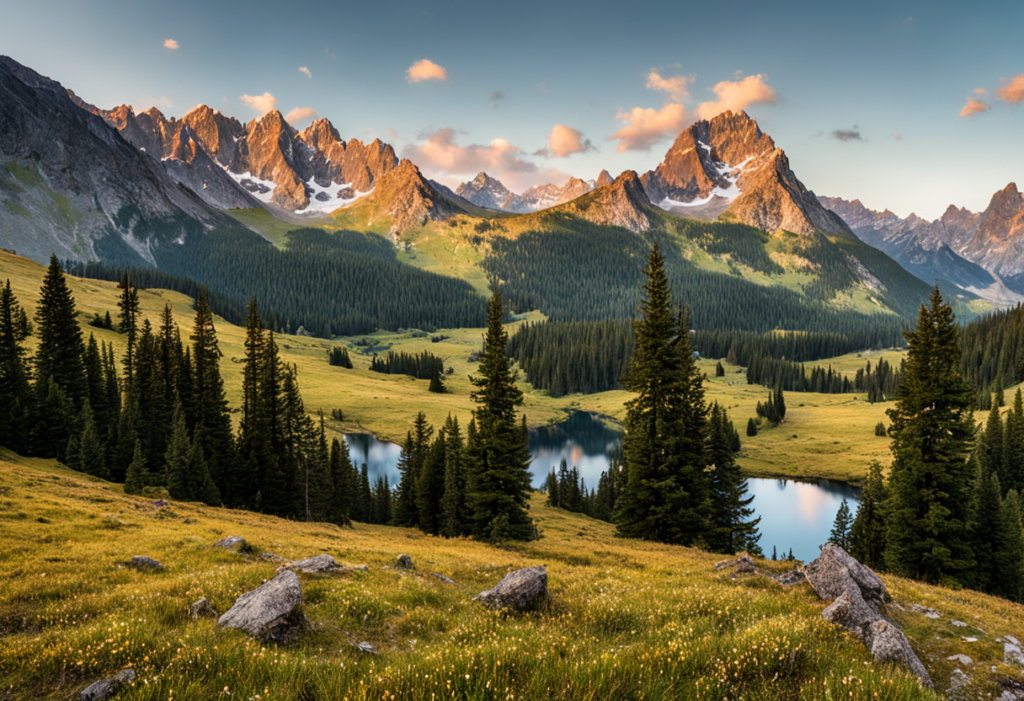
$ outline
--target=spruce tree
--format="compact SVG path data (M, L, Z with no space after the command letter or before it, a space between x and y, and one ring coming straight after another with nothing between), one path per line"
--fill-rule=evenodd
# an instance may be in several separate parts
M331 444L330 455L330 470L333 486L332 497L329 520L338 525L350 525L351 521L355 516L353 500L357 492L357 474L353 467L347 443L334 437Z
M516 424L516 409L523 404L523 393L516 385L517 374L506 354L508 336L502 324L505 312L501 293L495 288L490 301L484 349L478 369L479 374L469 378L474 388L471 397L478 407L474 410L476 440L469 457L466 497L472 534L479 539L495 542L506 540L531 540L535 535L535 527L528 513L530 485L528 435L524 427Z
M172 423L172 432L165 458L166 487L172 498L179 500L187 500L190 495L187 480L189 455L192 446L189 440L187 429L183 412L179 405L175 411Z
M835 518L829 537L828 542L838 546L847 551L850 549L850 532L853 519L847 500L844 498Z
M964 583L974 589L992 593L999 593L1002 573L1002 557L1006 540L1003 528L1005 523L1002 511L1002 501L998 475L994 472L982 461L972 461L977 466L974 492L971 502L970 534L972 551L975 565L963 577Z
M322 409L319 413L319 427L315 442L305 459L308 466L307 490L307 520L330 521L334 499L335 485L331 468L330 453L327 442L324 418Z
M211 506L220 506L222 502L219 491L210 474L200 445L194 442L190 447L186 457L185 476L189 500L201 502Z
M75 424L76 414L72 403L54 378L50 376L47 386L47 391L42 400L35 404L38 413L45 417L45 422L37 424L35 428L36 449L35 454L40 457L57 459L66 463L69 450L69 441L76 435ZM77 445L72 452L77 456Z
M1003 453L1002 458L1003 472L1002 485L1005 490L1015 489L1019 494L1024 487L1024 402L1019 388L1014 397L1012 408L1007 412L1006 421L1003 431Z
M78 451L77 459L73 467L87 474L104 479L110 479L110 471L106 463L105 452L96 428L93 415L89 401L86 399L78 418L78 424L79 432L77 437Z
M443 514L442 510L445 486L446 463L448 442L444 428L438 431L421 468L417 493L417 510L420 528L425 532L434 535L440 535L443 524Z
M882 465L876 460L870 464L868 478L861 492L861 500L854 520L849 533L849 553L863 564L877 570L884 569L884 555L887 538L887 523L884 509L888 494L884 478Z
M442 515L441 535L448 537L457 537L467 533L464 511L466 481L463 460L464 447L463 440L457 419L449 415L444 427L447 443L445 454L444 479L444 492L441 503Z
M712 551L730 554L744 551L752 555L760 555L758 523L761 517L754 518L753 495L749 496L747 483L736 463L730 441L731 426L725 409L715 403L712 408L706 454L710 462L710 494L713 511L711 519L712 528L705 537L706 544Z
M959 373L960 353L958 331L952 310L935 288L930 306L922 305L916 330L905 334L909 345L904 374L895 408L888 410L893 457L888 505L889 524L885 559L888 570L898 575L933 582L958 582L966 584L973 561L967 530L972 474L967 460L974 434L973 391Z
M554 468L552 468L548 476L546 484L547 498L547 505L554 507L559 507L560 505L559 482L557 474Z
M1004 447L1003 426L999 406L993 404L987 418L984 431L981 435L978 442L978 458L984 468L988 472L999 476L1002 481L1005 477L1003 470L1003 459Z
M694 360L690 343L688 321L685 314L673 315L671 294L662 256L656 243L650 255L639 318L635 323L636 346L624 385L636 395L627 402L623 451L626 479L617 503L615 518L619 534L626 537L687 545L694 544L705 535L709 527L710 505L703 450L706 433L707 411L703 398L702 376Z
M370 480L368 474L368 465L364 462L361 466L359 481L359 517L355 520L360 520L365 523L374 523L373 517L374 511L374 503Z
M757 424L754 418L750 417L748 420L746 431L746 435L749 437L756 437L758 432L757 428Z
M1004 558L1002 562L1004 578L1002 596L1019 603L1024 601L1024 525L1020 498L1016 490L1010 490L1005 497L1003 504L1003 528L1005 535L1004 548Z
M38 341L34 366L36 388L40 399L45 398L48 392L51 379L69 400L75 412L79 410L88 392L83 356L84 346L76 316L75 301L56 256L53 256L43 282L35 316ZM63 453L63 446L36 446L48 453ZM41 423L50 419L44 415L38 418Z
M138 290L131 282L127 274L125 274L119 286L121 294L118 304L119 308L119 332L125 336L125 354L123 360L125 371L125 380L130 383L134 379L135 365L135 356L138 338L140 309L138 295Z
M134 495L142 494L143 489L147 486L147 475L146 466L142 450L141 441L137 440L135 446L131 463L128 467L124 487L125 494Z
M442 394L448 392L443 382L441 369L436 367L432 373L428 390L429 392Z
M418 476L416 443L411 431L409 431L403 444L397 467L401 475L397 490L393 516L395 525L411 527L418 525L418 514L417 510L418 502Z
M15 322L19 315L20 307L12 291L9 279L0 291L0 444L20 453L27 453L31 448L29 440L32 399L29 382L29 375L25 360L25 351Z

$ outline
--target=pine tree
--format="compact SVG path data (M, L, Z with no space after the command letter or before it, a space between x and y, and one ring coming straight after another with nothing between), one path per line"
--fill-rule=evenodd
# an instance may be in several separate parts
M375 523L374 518L374 503L370 480L368 474L368 467L366 463L362 463L361 468L359 482L359 517L354 519L367 523Z
M848 536L849 553L863 564L877 570L885 568L884 555L887 537L887 524L884 510L888 494L882 471L882 466L877 460L870 464L868 478L861 494L861 500Z
M558 477L554 468L553 467L548 476L546 484L547 498L547 505L554 507L559 507L560 505L559 482Z
M429 392L442 394L448 392L443 382L441 368L435 368L431 376L430 383L428 389Z
M712 407L706 453L710 461L710 495L713 511L711 519L712 528L704 538L710 550L730 554L744 551L752 555L762 554L758 545L760 516L754 519L753 496L747 496L748 487L739 467L736 463L730 441L731 425L725 410L716 403Z
M54 378L50 377L48 381L47 392L41 401L35 405L39 414L46 417L46 421L35 426L35 438L37 442L36 455L45 458L55 458L61 461L68 460L69 442L75 434L75 413L73 404ZM72 453L77 454L77 445Z
M444 473L444 494L442 498L442 518L441 535L448 537L456 537L467 534L464 512L466 481L463 460L464 446L458 420L449 414L443 430L447 438Z
M720 360L716 363L715 374L716 377L725 377L725 370Z
M1005 534L1003 568L1003 596L1018 603L1024 601L1024 526L1020 498L1016 490L1010 490L1005 497L1003 504L1003 514L1004 522L1003 527Z
M264 379L267 373L266 338L255 300L250 299L246 321L246 334L244 349L241 416L237 442L241 469L249 488L242 487L234 497L236 501L251 501L255 486L264 484L274 461L268 417L264 400Z
M993 403L985 425L985 429L978 442L978 456L979 460L986 471L999 476L1001 481L1005 478L1002 461L1004 449L1003 426L999 406Z
M1006 421L1003 432L1003 453L1002 460L1003 470L1002 487L1007 490L1013 489L1020 493L1024 486L1024 402L1019 388L1015 394L1012 408L1007 412Z
M757 436L758 430L756 420L751 416L748 420L746 431L746 435L749 437L753 437Z
M664 267L664 260L656 243L650 255L639 318L635 323L636 347L624 385L636 395L628 402L623 449L626 481L618 500L616 514L617 531L621 536L686 545L695 543L707 532L710 507L703 449L706 434L707 412L703 397L702 377L694 361L690 344L688 320L684 314L672 315L672 297Z
M126 479L124 486L124 494L135 495L141 494L143 490L147 485L147 474L145 462L142 450L141 441L137 440L135 446L133 454L133 458L127 470Z
M211 506L221 506L221 500L219 491L211 477L200 444L192 443L186 456L185 469L185 478L189 500L201 502Z
M179 500L187 500L190 496L187 482L188 460L191 448L184 416L179 405L175 411L172 423L172 432L165 459L166 486L172 498Z
M418 525L417 504L418 476L416 443L410 430L406 437L397 466L401 476L398 486L394 509L394 520L396 525L411 527Z
M38 341L34 366L36 390L41 400L49 393L49 384L51 379L67 398L76 413L80 409L88 390L83 359L84 346L76 315L75 302L58 260L53 255L43 283L35 316ZM63 453L65 446L36 446L45 453ZM36 425L48 421L49 417L41 415Z
M134 380L135 364L135 353L137 348L138 332L138 321L140 313L138 290L131 282L127 274L125 274L119 286L121 294L118 304L120 310L119 315L120 322L119 327L119 332L125 336L125 353L124 357L125 379L129 384Z
M86 399L78 418L78 454L73 467L84 473L104 479L110 479L110 472L107 465L103 446L96 428L89 400Z
M905 334L909 346L904 375L895 407L888 410L893 459L888 505L889 523L885 560L887 568L895 574L931 582L958 581L965 583L974 558L966 535L972 476L967 459L974 433L972 389L959 373L960 353L958 333L952 310L935 288L930 306L922 305L916 330Z
M479 374L470 378L474 390L470 396L478 406L474 411L476 441L469 455L466 501L473 535L479 539L495 542L506 540L531 540L535 535L535 527L528 513L530 484L528 437L525 427L516 424L516 409L523 404L523 394L516 384L517 374L506 355L508 336L502 324L505 312L501 292L495 289L490 300L484 349L478 369Z
M306 457L306 462L309 466L307 486L307 520L329 521L331 516L334 497L335 486L331 469L330 454L327 442L323 410L319 412L319 429L317 433L315 444L310 452Z
M1003 529L1005 524L1002 511L1001 491L998 475L994 472L982 461L973 461L977 467L973 496L971 502L970 527L971 546L975 563L969 572L964 575L964 583L977 590L998 593L1002 569L1000 561L1006 538Z
M443 525L443 513L442 508L444 495L448 439L443 427L438 433L428 452L420 472L417 493L418 502L417 507L419 526L424 532L435 535L440 535Z
M353 467L347 443L334 437L331 444L330 457L330 471L334 488L332 494L332 500L329 520L338 525L350 525L351 521L356 516L353 503L357 490L357 474Z
M16 452L26 453L31 449L28 441L32 400L29 382L29 375L25 360L26 351L22 346L22 339L16 325L21 309L12 291L9 279L0 291L0 443Z
M853 520L849 506L848 501L844 498L835 518L829 537L828 542L838 546L847 551L850 549L850 533Z

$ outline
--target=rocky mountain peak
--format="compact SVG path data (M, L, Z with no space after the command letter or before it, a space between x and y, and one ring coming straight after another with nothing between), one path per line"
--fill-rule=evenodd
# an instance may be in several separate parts
M562 205L565 211L595 223L626 228L635 233L643 233L651 229L651 220L647 210L652 206L639 176L635 171L629 170L624 172L608 185L596 189L582 197Z
M502 210L506 207L512 194L501 182L484 172L480 172L471 181L461 184L456 190L456 194L477 205L485 208Z
M607 170L602 170L598 177L596 181L595 186L599 188L612 184L613 180L610 174Z

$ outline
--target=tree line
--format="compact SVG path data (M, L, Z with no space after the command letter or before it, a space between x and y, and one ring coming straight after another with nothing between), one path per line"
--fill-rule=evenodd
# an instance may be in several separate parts
M849 528L838 520L832 536L848 543L851 554L873 568L932 583L971 588L1018 601L1024 600L1024 532L1020 491L1024 486L1024 403L1018 393L1004 420L998 405L991 410L983 432L977 433L973 412L977 394L962 370L961 330L950 307L935 288L930 305L921 308L916 329L907 333L909 350L895 406L887 411L893 460L888 479L879 464L872 464L857 514Z
M758 384L768 387L780 387L787 391L833 394L852 393L867 393L869 402L883 401L895 395L902 381L902 370L893 368L891 364L882 357L873 366L869 359L864 368L858 369L853 380L831 367L814 366L809 373L804 364L782 359L771 358L755 354L750 360L746 372L747 384Z

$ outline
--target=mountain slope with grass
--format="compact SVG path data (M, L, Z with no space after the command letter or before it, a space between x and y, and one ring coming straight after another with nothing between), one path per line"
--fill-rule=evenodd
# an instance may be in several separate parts
M135 701L175 698L373 699L498 698L597 699L684 698L827 699L939 699L904 669L876 663L860 641L820 617L825 605L805 583L785 588L767 577L715 571L716 556L691 549L615 539L612 526L551 507L535 496L530 511L543 536L539 541L507 547L429 537L410 529L354 524L352 528L296 522L188 503L154 504L151 498L124 496L120 487L70 471L57 464L0 453L0 638L0 684L11 701L56 701L74 696L92 682L131 666L139 681L121 697ZM893 598L886 613L901 625L940 691L946 691L956 667L967 673L969 699L1024 688L1020 666L1004 662L1000 639L1024 627L1024 610L1002 600L885 577ZM265 552L289 561L327 552L345 565L367 565L367 571L328 575L300 574L304 613L313 625L291 646L274 646L216 626L216 618L190 619L189 605L205 596L219 615L241 595L273 577L280 562L260 556ZM469 600L514 568L546 564L551 598L536 611L504 617ZM155 558L164 568L140 572L124 565L135 554ZM212 546L228 534L247 540L243 553ZM398 554L410 555L416 569L409 573L393 567ZM790 565L768 561L761 566L780 573ZM954 654L970 655L970 663L946 659ZM921 613L934 608L936 621Z

